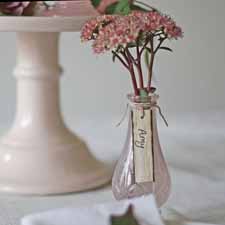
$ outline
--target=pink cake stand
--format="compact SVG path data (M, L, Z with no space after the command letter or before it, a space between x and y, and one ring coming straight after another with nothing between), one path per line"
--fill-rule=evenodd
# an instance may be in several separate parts
M58 53L58 43L60 32L67 31L79 31L83 22L89 17L83 16L78 17L0 17L0 31L13 31L17 32L17 44L18 48L17 61L17 65L14 73L17 80L17 110L16 117L11 129L0 141L0 191L4 192L24 194L55 194L82 191L103 185L111 179L111 172L105 165L97 160L89 151L86 144L68 129L64 124L60 109L59 98L59 80L62 70L59 64Z

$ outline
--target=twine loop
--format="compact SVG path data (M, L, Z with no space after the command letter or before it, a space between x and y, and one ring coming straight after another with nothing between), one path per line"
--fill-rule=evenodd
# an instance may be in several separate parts
M165 117L162 112L161 108L156 102L152 103L148 102L142 103L131 102L130 104L128 103L127 102L126 108L121 120L120 121L116 126L117 127L118 127L122 124L126 117L129 107L129 105L131 109L133 108L137 108L137 109L142 111L142 114L141 119L144 119L145 115L145 109L147 109L151 110L155 108L156 109L157 109L160 116L167 127L168 127L168 123Z

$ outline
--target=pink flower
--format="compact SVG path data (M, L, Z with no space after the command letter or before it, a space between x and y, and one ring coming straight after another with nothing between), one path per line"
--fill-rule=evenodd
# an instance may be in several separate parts
M99 32L105 24L109 23L114 20L115 16L111 15L102 15L104 16L99 16L86 22L81 31L81 40L83 41L87 41L93 39L93 34L94 36L95 32Z
M1 2L0 5L0 12L5 13L3 14L7 14L19 16L23 14L25 8L27 8L31 2L29 1L20 2L14 1L16 2Z
M175 21L173 21L170 17L162 15L157 11L144 12L138 11L134 11L132 14L133 16L141 19L143 24L143 31L146 32L150 32L154 34L155 33L159 31L163 31L166 36L170 39L174 38L175 39L182 37L182 29L176 25Z
M87 22L84 26L81 33L81 41L92 41L92 46L94 53L99 54L112 50L113 60L117 59L130 73L135 96L139 96L143 90L147 93L151 93L154 89L152 86L152 80L154 59L158 51L162 49L167 50L171 49L161 45L168 39L177 39L183 35L181 28L177 26L174 20L169 17L162 14L153 8L152 11L145 12L141 11L134 11L128 15L100 16ZM152 56L147 58L146 58L148 65L148 73L147 86L145 86L145 80L142 71L142 56L146 52Z
M164 16L164 18L162 20L162 24L165 34L167 34L168 38L171 39L173 38L176 39L183 36L182 29L176 25L175 21L173 21L170 17L166 16Z
M141 37L140 34L143 33L145 37L161 35L166 38L171 39L176 39L182 36L182 29L176 25L175 21L168 17L163 15L157 11L144 12L140 11L134 11L129 15L124 16L120 15L104 15L88 21L84 26L81 33L81 37L82 41L87 41L92 40L94 41L92 46L95 53L103 53L109 50L116 49L119 47L126 47L130 44L136 43L137 39Z
M115 49L120 46L125 46L126 48L127 44L135 42L142 28L141 26L142 24L140 20L132 16L121 16L117 15L111 23L101 29L96 39L93 44L93 49L95 53L102 53L108 50Z
M134 17L138 18L142 21L143 31L154 32L160 29L162 25L161 23L162 15L157 11L144 12L140 11L135 11L130 14Z

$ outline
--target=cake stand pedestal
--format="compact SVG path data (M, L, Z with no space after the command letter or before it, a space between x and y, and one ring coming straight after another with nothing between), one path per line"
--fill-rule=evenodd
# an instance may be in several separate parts
M60 110L59 97L59 80L62 70L59 64L58 55L58 43L60 32L65 31L78 31L87 17L61 18L19 17L0 17L0 31L16 31L18 51L17 58L17 65L14 73L17 80L17 110L16 117L11 129L0 141L0 191L5 192L23 194L35 194L39 195L64 193L82 191L97 187L107 182L111 179L111 173L107 167L102 163L95 159L89 151L85 143L69 130L64 124Z

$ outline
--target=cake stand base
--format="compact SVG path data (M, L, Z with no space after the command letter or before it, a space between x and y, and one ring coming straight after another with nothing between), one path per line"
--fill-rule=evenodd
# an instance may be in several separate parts
M15 120L11 130L0 140L0 191L23 194L38 194L36 195L55 194L82 191L103 185L111 179L111 173L107 167L102 163L95 159L89 151L85 143L70 131L64 124L61 114L59 100L59 80L61 72L61 68L58 61L58 45L59 33L55 32L19 32L17 36L18 44L18 49L17 66L15 70L15 75L17 79L17 111Z

